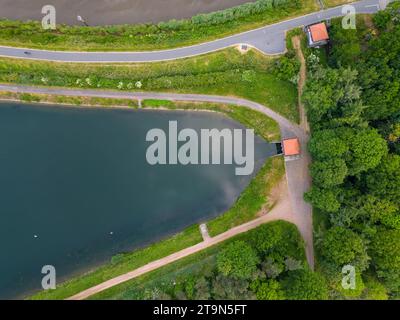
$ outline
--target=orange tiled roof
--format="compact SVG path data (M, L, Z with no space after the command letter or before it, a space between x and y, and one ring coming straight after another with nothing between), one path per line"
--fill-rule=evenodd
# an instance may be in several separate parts
M325 23L321 23L313 25L312 25L309 27L312 39L315 42L317 42L330 39L329 38L329 36Z
M283 140L283 145L284 155L287 156L297 155L300 154L300 149L299 140L296 138L291 138L293 139L289 139Z

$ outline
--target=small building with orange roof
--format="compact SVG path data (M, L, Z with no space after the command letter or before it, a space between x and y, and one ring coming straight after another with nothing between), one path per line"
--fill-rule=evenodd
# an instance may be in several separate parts
M283 140L282 144L283 152L284 156L287 157L295 158L299 157L301 152L300 148L300 144L298 138L291 138Z
M315 24L311 25L310 25L305 28L306 34L307 34L308 42L309 47L319 47L325 45L329 42L329 35L326 24L323 22Z

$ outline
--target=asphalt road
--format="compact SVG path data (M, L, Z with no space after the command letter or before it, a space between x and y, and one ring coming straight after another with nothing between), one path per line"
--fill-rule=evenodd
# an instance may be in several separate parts
M174 49L157 51L143 52L68 52L62 51L28 50L32 53L29 55L24 54L25 48L0 47L0 56L29 59L42 60L65 62L89 62L100 63L123 62L146 62L170 60L199 55L240 44L247 44L257 49L266 54L277 54L285 52L286 48L285 41L285 32L292 29L336 17L343 16L342 10L342 6L340 6L288 20L264 27L217 40L196 45ZM364 0L352 4L355 8L357 13L376 13L379 9L379 0Z

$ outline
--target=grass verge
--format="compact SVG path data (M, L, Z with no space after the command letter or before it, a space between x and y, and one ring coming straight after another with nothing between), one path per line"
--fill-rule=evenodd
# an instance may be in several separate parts
M138 101L131 99L125 99L103 98L96 97L74 96L51 95L37 94L21 93L17 93L5 91L0 91L0 100L15 100L25 102L46 103L63 104L79 106L88 106L121 107L130 107L135 109L138 108Z
M90 89L109 89L125 91L146 91L212 94L242 97L268 106L294 122L298 122L297 97L297 90L296 85L288 81L279 79L275 74L275 70L278 59L265 56L252 50L246 54L241 54L237 49L232 48L201 56L174 61L144 64L116 64L112 65L61 63L0 58L0 82L4 83Z
M351 3L356 1L352 0L323 0L323 2L325 5L325 7L329 7L327 8L339 6L341 5Z

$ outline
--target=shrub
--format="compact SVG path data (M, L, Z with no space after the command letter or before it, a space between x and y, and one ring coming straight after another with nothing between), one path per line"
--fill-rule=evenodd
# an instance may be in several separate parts
M251 277L253 273L257 270L257 265L260 261L257 255L253 249L246 243L242 241L236 241L231 244L218 255L217 260L217 266L219 271L225 276L230 276L234 278L241 279L246 279Z

